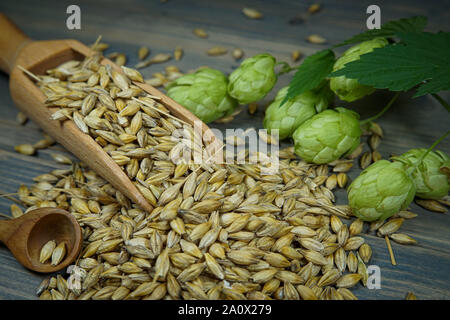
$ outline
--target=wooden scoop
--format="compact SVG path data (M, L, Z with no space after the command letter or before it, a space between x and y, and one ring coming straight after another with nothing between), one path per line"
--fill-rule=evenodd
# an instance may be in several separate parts
M48 273L59 271L74 261L80 252L82 244L82 235L80 226L73 215L64 210L57 208L40 208L31 211L20 217L15 219L0 221L0 241L4 243L10 250L18 261L27 268L37 272ZM66 254L62 262L56 266L49 263L41 263L39 262L41 248L50 240L55 240L57 244L64 241L66 245Z
M72 120L62 122L51 120L50 115L60 108L48 107L44 104L46 97L40 90L18 66L22 67L37 75L44 74L46 70L53 68L69 60L80 60L93 53L91 49L76 40L33 41L29 38L11 21L4 14L0 13L0 70L10 74L10 90L13 101L29 118L73 154L106 180L118 190L146 211L151 212L153 208L142 195L124 172L100 146L88 135L81 132ZM160 97L159 101L176 117L192 125L197 121L201 126L204 141L210 153L219 159L222 155L222 143L215 137L213 132L192 113L150 85L137 82L132 83L154 96ZM101 64L108 64L117 71L122 72L122 69L103 57Z

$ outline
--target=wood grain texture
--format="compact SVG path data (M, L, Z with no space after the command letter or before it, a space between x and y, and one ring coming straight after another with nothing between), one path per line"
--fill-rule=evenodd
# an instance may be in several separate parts
M173 52L176 46L181 46L186 53L181 61L154 65L142 71L146 78L174 63L184 72L205 64L229 74L238 64L229 54L218 57L206 56L206 50L217 44L231 49L238 47L243 49L246 57L268 51L278 59L290 62L290 53L297 48L307 55L327 46L310 44L304 40L310 34L319 34L327 38L330 44L335 44L365 29L365 10L371 1L320 1L324 9L311 17L304 13L312 2L247 0L244 6L258 8L266 16L261 20L249 20L240 12L244 4L240 1L192 1L170 0L162 4L158 0L125 2L116 0L104 1L78 1L82 14L82 30L70 31L65 28L66 11L69 1L28 1L16 2L0 2L0 9L14 21L33 39L56 39L73 38L88 44L93 43L100 33L111 48L107 52L117 51L126 53L131 67L137 62L137 49L142 45L149 46L152 54ZM398 265L394 267L390 262L384 239L369 235L365 237L375 253L370 263L381 267L381 290L370 290L358 285L354 292L359 299L403 299L408 291L414 292L419 299L450 299L450 239L448 214L431 213L412 203L411 210L420 216L405 222L400 230L418 240L417 246L404 246L391 242ZM17 110L9 95L8 77L0 73L0 192L15 192L21 183L32 184L32 177L60 166L51 161L50 153L63 152L61 147L56 145L31 157L14 153L13 146L22 143L34 143L42 137L40 131L32 122L23 127L14 122ZM427 147L449 128L450 116L435 100L427 96L411 100L412 93L404 93L379 122L386 134L378 150L386 157L392 154L398 154L415 147ZM0 299L35 299L34 291L44 276L30 272L17 263L5 247L0 246ZM382 22L419 14L428 16L428 31L436 31L448 28L450 13L448 1L418 1L377 1L382 11ZM260 104L256 115L249 115L246 107L232 123L210 125L217 129L262 127L264 106L273 99L278 89L288 84L291 76L283 75L274 89ZM375 114L388 102L393 93L378 90L375 94L350 104L338 100L335 104L349 107L359 112L363 119ZM205 29L209 34L208 40L197 38L191 31L197 27ZM0 199L0 212L8 214L11 201ZM450 138L441 143L438 148L450 154ZM338 203L346 203L346 192L340 189L337 193ZM361 171L355 167L349 174L354 179ZM294 18L304 21L299 24L288 24ZM450 96L447 92L443 96L448 102Z

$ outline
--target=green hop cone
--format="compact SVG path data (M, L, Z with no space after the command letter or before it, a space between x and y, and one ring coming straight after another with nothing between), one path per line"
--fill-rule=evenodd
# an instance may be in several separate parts
M228 91L231 96L236 99L242 104L246 104L260 100L273 88L277 80L277 76L274 70L276 61L274 57L269 54L258 54L243 61L239 67L230 74L229 79Z
M228 81L224 74L216 69L202 69L194 73L185 75L172 82L167 88L167 95L188 109L204 122L207 123L232 113L237 105L236 101L228 95L227 90Z
M361 84L360 85L356 79L350 79L344 76L334 77L330 79L330 86L332 91L342 100L350 102L357 100L374 92L375 88ZM363 42L350 48L338 59L336 61L333 67L333 72L343 68L344 65L352 61L358 60L361 55L371 52L376 48L380 48L386 46L389 42L384 38L375 38L375 39Z
M385 160L379 160L368 167L352 182L348 189L348 199L354 215L364 221L384 220L390 217L396 213L407 208L412 201L415 195L415 188L413 180L407 173L404 166L399 162L392 162Z
M328 105L333 101L334 95L330 89L327 82L316 90L307 91L287 101L280 107L281 102L283 101L288 91L289 86L282 88L277 94L274 101L269 106L266 110L263 125L270 132L275 129L279 129L279 139L284 139L291 136L297 127L317 113L327 109Z
M350 153L359 145L360 141L361 131L358 120L359 116L356 112L343 108L337 108L334 110L326 110L313 116L298 127L293 134L295 153L306 161L318 164L322 164L331 162Z
M411 170L411 175L416 187L416 196L426 199L439 199L447 195L450 189L449 177L440 170L450 159L445 153L438 151L430 151L420 164L419 164L415 170L412 170L417 162L418 162L427 150L425 149L412 149L398 157L394 157L393 160L398 161L404 164L406 168Z

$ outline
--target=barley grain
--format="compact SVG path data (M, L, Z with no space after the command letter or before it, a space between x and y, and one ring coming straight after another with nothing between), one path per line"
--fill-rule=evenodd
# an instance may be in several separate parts
M48 259L52 257L53 252L56 247L56 241L54 240L50 240L43 246L40 252L40 256L39 261L41 263L45 263Z
M252 19L259 19L263 18L263 14L259 11L257 9L245 7L245 8L242 9L243 14L249 18Z
M415 201L418 205L430 211L441 213L446 213L447 211L446 207L442 205L437 201L436 200L432 200L418 199L416 197Z
M150 51L147 47L143 46L138 49L138 56L139 60L143 60L144 59L148 56Z
M327 43L327 40L323 37L319 35L315 34L311 34L313 35L310 35L305 39L309 42L315 44L323 44Z
M308 12L311 14L317 13L317 12L321 10L321 5L318 3L313 3L315 4L311 4L308 8Z
M207 32L203 29L199 28L195 28L193 31L194 35L196 35L198 37L203 38L207 38L208 36Z
M394 233L389 235L389 237L394 241L401 244L408 245L416 244L417 242L416 240L409 236L405 234L399 233Z
M214 46L207 50L207 54L211 56L217 56L226 54L228 51L227 49L221 46Z
M243 50L239 48L236 48L232 50L232 57L236 60L237 60L241 59L244 55L244 54Z

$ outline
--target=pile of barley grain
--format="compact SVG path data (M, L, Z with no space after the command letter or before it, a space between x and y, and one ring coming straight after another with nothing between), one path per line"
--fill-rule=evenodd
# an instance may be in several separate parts
M347 216L348 207L335 208L333 193L323 185L328 175L327 166L315 166L287 159L281 162L281 170L275 175L260 175L260 166L251 164L220 166L215 164L198 166L190 163L173 164L173 157L192 150L183 150L195 140L192 127L156 111L169 112L163 106L133 85L129 79L142 81L141 75L132 69L122 68L128 77L99 64L100 55L93 55L82 62L70 61L52 70L40 79L39 86L47 96L49 105L62 107L52 116L56 120L73 119L81 131L91 135L125 171L155 208L151 215L132 205L126 198L94 173L75 164L71 170L54 172L37 178L38 184L29 190L22 186L20 193L21 200L32 208L38 206L59 206L72 212L83 227L85 242L81 258L76 264L83 270L80 288L68 288L64 278L60 277L48 283L49 288L42 291L41 298L86 298L103 299L170 298L174 299L265 298L355 298L347 289L366 277L362 259L344 276L348 250L358 250L365 240L350 231L334 214ZM370 256L368 247L360 251L367 263ZM171 134L177 129L183 133L178 136ZM183 139L191 143L180 144Z
M155 182L156 186L168 188L157 197L158 205L150 215L136 207L93 172L77 164L66 170L58 170L36 177L37 184L29 189L22 186L19 192L20 200L32 206L57 206L71 211L83 227L84 243L82 253L76 265L81 268L81 287L68 287L67 280L60 276L45 282L40 289L41 299L139 299L229 299L325 299L356 298L347 288L367 279L366 265L371 255L371 249L358 234L362 231L362 222L356 219L348 228L337 216L347 217L349 209L345 206L334 206L332 193L322 185L327 173L327 166L310 166L300 161L283 161L279 175L267 176L259 175L255 167L248 165L217 169L213 172L189 173L183 186L171 182L174 175L164 181Z
M347 219L351 214L348 206L336 206L331 188L346 185L346 175L340 175L328 178L328 165L313 165L296 160L291 148L280 151L280 169L276 174L263 175L259 164L232 164L225 166L213 164L174 163L174 159L184 153L200 152L207 155L203 147L195 146L194 131L191 126L173 118L166 108L130 81L142 81L142 76L135 70L123 67L125 75L99 64L100 55L93 55L80 62L71 60L41 76L38 84L47 97L48 105L61 107L52 118L61 121L72 119L83 132L92 136L128 175L145 197L156 208L150 214L138 208L108 183L82 164L74 163L70 169L59 169L35 178L37 184L29 188L21 186L18 193L20 199L30 210L37 207L58 207L69 210L82 225L84 240L82 252L77 262L80 285L68 285L67 280L60 275L42 283L38 291L40 299L356 299L349 289L361 281L365 286L367 279L366 265L371 257L371 249L360 235L364 225L358 218L348 228L339 217Z

